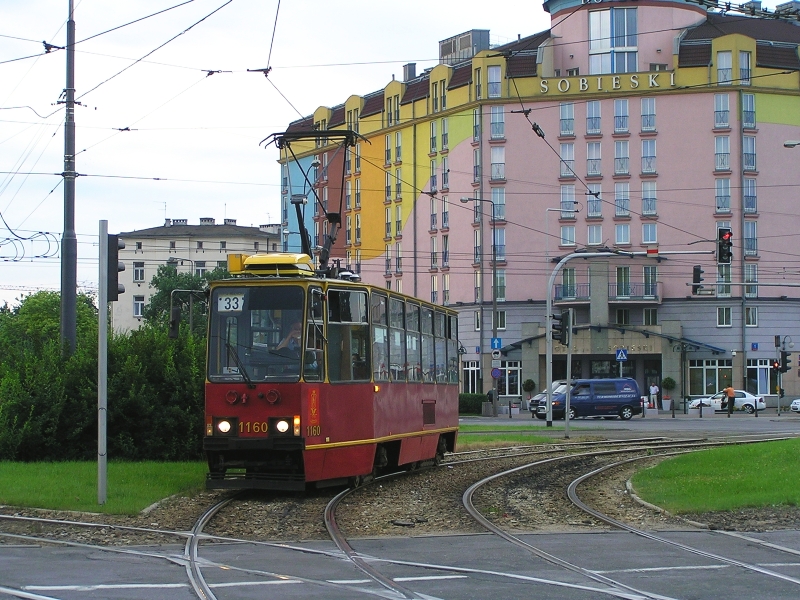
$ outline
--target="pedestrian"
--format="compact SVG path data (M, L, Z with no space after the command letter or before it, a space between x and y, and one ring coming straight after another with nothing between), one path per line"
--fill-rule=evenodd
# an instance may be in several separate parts
M735 403L735 391L731 385L724 389L727 400L727 414L729 418L733 412Z
M654 408L658 408L658 398L659 388L654 381L650 386L649 391L650 397L649 401L650 407Z

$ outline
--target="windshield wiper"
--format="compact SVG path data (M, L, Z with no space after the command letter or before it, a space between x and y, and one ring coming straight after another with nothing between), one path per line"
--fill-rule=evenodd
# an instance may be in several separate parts
M256 387L249 376L243 362L241 360L235 347L229 343L225 342L226 349L230 351L238 368L240 373L247 384L249 388L253 389Z

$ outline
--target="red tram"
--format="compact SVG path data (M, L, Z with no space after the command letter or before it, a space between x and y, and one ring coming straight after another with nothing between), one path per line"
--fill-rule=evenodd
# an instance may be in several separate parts
M306 254L266 254L250 256L233 255L228 259L232 279L211 282L205 399L205 433L203 444L208 460L207 488L245 488L289 490L357 483L384 470L413 468L438 458L455 447L458 425L458 350L456 313L446 308L345 278L321 277Z

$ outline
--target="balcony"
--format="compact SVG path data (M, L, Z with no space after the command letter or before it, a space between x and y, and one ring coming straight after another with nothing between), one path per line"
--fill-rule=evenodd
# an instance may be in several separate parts
M722 196L715 196L716 213L731 213L730 199L730 195L724 195Z
M629 175L629 157L621 157L615 158L614 165L614 175Z
M587 160L587 177L596 177L601 175L601 159L591 158Z
M589 302L591 292L589 283L584 283L582 284L558 284L554 286L554 302L561 302L570 301L573 302Z
M656 114L641 114L642 124L642 132L652 132L656 130Z
M587 135L597 135L601 134L601 119L598 115L598 117L587 117L586 122L586 131Z
M491 131L491 139L503 139L505 136L504 126L504 122L492 122L490 127Z
M609 302L659 303L661 303L661 296L659 292L660 283L643 283L609 283Z
M729 128L729 110L716 110L714 113L714 129L722 129Z
M565 137L574 136L574 118L565 118L560 120L560 135Z
M442 229L445 229L449 228L449 212L443 212L442 215L442 226L441 224Z
M491 163L491 180L494 181L505 180L505 163Z
M756 164L756 153L743 153L743 169L746 171L757 171Z
M430 215L430 230L436 230L438 225L437 220L437 213L436 215L435 213Z
M730 171L730 152L724 153L715 153L715 171Z
M656 174L656 156L642 156L642 174Z
M756 256L758 253L757 238L744 238L744 252L745 256Z
M629 133L628 120L628 115L619 115L614 117L614 133L616 134Z
M560 178L575 178L574 169L574 160L566 159L562 158L560 164Z
M398 274L402 274L403 270L402 269L402 257L396 257L395 262L396 262L395 269L395 273Z
M653 216L657 214L657 198L648 198L646 197L642 199L642 215Z
M481 178L480 167L479 165L475 165L473 168L473 182L475 183L479 183Z
M744 209L745 213L751 213L749 214L757 213L757 196L753 195L744 195Z
M474 247L474 257L473 264L477 264L481 262L482 251L481 246L478 246Z

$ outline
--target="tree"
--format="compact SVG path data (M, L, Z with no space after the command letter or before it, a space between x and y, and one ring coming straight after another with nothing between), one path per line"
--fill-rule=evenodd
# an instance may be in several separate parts
M205 336L207 311L207 303L206 292L210 281L226 278L230 276L226 269L218 268L200 275L189 273L178 273L177 268L171 265L160 265L151 282L151 287L156 290L145 307L143 316L146 322L154 327L167 330L169 324L171 300L180 308L186 322L193 322L193 335ZM172 295L173 290L196 290L196 293L186 292L176 292ZM192 310L191 319L188 318L191 303Z

